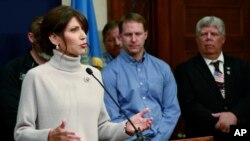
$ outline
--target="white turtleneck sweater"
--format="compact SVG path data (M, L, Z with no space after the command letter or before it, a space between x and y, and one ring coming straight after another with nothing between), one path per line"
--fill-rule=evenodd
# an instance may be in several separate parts
M100 140L115 141L123 140L129 136L123 132L124 122L119 124L109 122L110 119L106 111L103 99L104 90L93 77L86 73L87 66L93 70L93 74L100 80L102 81L100 71L90 66L80 64L80 57L70 57L63 54L56 50L54 50L54 55L50 60L50 61L33 69L28 72L23 82L18 112L17 121L14 134L16 141L48 141L48 134L51 129L57 127L61 124L62 120L66 120L66 130L76 132L85 141L96 141Z

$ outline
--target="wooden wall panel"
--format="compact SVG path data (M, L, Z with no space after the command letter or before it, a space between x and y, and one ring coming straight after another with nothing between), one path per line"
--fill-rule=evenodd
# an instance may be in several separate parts
M195 28L197 21L201 18L205 16L212 15L220 17L225 23L226 29L226 40L225 44L223 48L224 53L243 59L250 61L250 1L248 0L186 0L172 0L171 3L171 12L170 10L171 18L171 33L170 40L171 38L172 60L172 66L173 68L180 63L196 55L198 51L197 46L195 40ZM178 133L183 133L185 124L181 119L172 137L177 138Z
M146 18L149 24L149 47L147 49L151 54L166 61L174 69L176 65L188 59L197 53L197 46L195 42L195 26L197 22L201 17L209 15L214 15L222 18L226 26L226 42L224 48L225 53L250 61L250 0L107 0L108 4L108 20L117 19L117 20L121 18L121 16L132 10L140 13ZM172 137L176 139L177 133L183 132L184 123L180 121Z
M244 30L243 28L244 34L243 38L244 48L245 46L244 50L245 54L244 52L243 58L247 60L250 60L250 1L248 0L244 0L243 7L244 10L243 11L244 14L242 15L244 16L243 19L244 19L243 24Z
M220 17L225 23L226 29L226 42L224 46L224 53L228 54L244 59L248 59L246 54L246 50L249 50L245 43L250 39L244 39L245 35L244 33L245 29L244 22L248 21L246 13L245 1L241 0L236 1L232 0L221 0L219 1L215 0L175 0L171 5L171 10L172 32L171 36L172 46L172 53L173 59L172 63L173 67L195 55L198 50L195 41L195 26L198 20L203 17L212 15ZM183 13L180 15L176 17L177 13ZM179 21L177 23L174 21ZM179 38L178 40L175 38Z
M215 7L213 6L219 6L224 5L224 7L230 6L233 5L240 5L244 2L241 0L183 0L185 1L185 5L189 6L190 5L191 5L206 6L204 5L209 6Z
M170 4L170 0L131 0L107 0L108 10L108 21L113 19L118 20L125 14L131 11L139 13L146 19L149 25L149 37L146 46L146 50L151 54L155 56L160 58L169 63L171 63L171 59L170 38L170 8L169 10Z
M118 20L124 15L130 12L136 12L142 15L145 19L149 21L149 15L150 11L149 10L150 0L116 0L107 0L108 12L108 21L113 20Z
M171 31L170 22L170 1L172 0L153 0L155 1L151 1L150 10L150 19L149 23L150 29L150 34L151 42L149 52L153 55L163 60L171 65L171 58L170 37L170 29Z
M208 15L214 15L222 18L225 22L227 35L224 51L227 53L243 59L250 60L250 55L246 54L250 52L249 46L250 30L250 16L249 12L250 10L249 6L250 1L246 0L153 0L155 1L147 0L107 0L108 4L108 20L114 19L119 20L122 16L128 12L133 11L140 13L146 18L149 24L149 47L146 49L153 55L162 59L170 64L174 68L178 64L186 60L196 54L197 50L196 44L194 39L195 35L195 23L202 17Z

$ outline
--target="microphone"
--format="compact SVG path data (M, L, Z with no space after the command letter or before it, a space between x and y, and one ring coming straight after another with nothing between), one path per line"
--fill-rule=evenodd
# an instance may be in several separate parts
M146 138L148 137L143 136L142 132L139 130L141 129L137 130L135 126L128 116L118 103L117 103L113 97L109 92L100 81L93 73L92 69L88 68L86 68L86 72L90 75L92 75L97 82L102 86L105 91L109 96L115 104L123 114L130 124L131 124L135 131L136 137L137 137L135 141L150 141Z

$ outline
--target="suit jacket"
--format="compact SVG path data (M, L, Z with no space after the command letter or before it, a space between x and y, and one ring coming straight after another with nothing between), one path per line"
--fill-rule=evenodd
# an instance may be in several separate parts
M212 117L210 114L220 112L229 111L233 113L237 116L239 124L245 125L249 125L250 113L249 111L250 107L250 90L249 92L250 85L249 81L250 71L249 63L244 61L227 56L224 55L224 68L225 90L226 99L221 96L219 88L217 86L213 76L210 71L206 63L200 54L183 63L177 66L175 70L175 75L177 83L178 89L178 96L180 104L183 117L185 121L186 132L187 136L202 136L211 135L216 136L222 134L215 130L215 125L218 119Z

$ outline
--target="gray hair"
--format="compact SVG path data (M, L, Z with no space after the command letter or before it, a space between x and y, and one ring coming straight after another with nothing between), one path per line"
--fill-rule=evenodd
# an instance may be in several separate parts
M197 22L196 27L196 35L199 35L200 33L201 28L205 26L213 26L217 27L218 30L220 34L223 34L221 35L225 36L225 25L223 21L219 18L215 16L208 16L204 17Z

